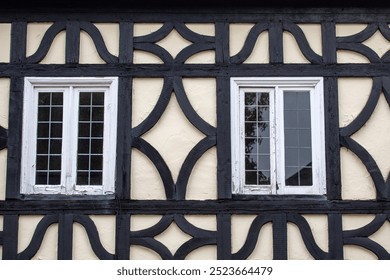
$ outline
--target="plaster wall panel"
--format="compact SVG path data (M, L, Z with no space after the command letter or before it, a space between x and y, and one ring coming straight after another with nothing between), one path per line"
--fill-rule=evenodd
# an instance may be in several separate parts
M2 43L2 47L0 53L0 63L9 63L10 59L11 31L11 24L5 23L1 23L0 26L0 40Z

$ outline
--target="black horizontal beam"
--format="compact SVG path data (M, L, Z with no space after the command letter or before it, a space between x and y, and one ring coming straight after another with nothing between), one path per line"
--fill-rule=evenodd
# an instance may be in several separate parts
M239 201L223 200L217 200L195 201L191 200L183 201L142 200L143 201L117 200L50 200L0 201L0 215L15 214L21 215L65 213L92 214L115 214L119 212L123 214L215 214L223 213L238 214L279 213L318 214L340 213L345 214L373 214L390 213L390 201L352 201L348 200L342 201L315 200L305 199L288 199L274 200L243 200Z
M62 76L83 76L87 73L88 76L114 76L155 77L177 76L208 77L251 76L312 76L335 77L356 77L379 76L388 76L390 72L390 64L380 63L375 64L322 64L318 65L314 64L254 64L224 65L204 64L184 64L180 65L166 64L79 64L75 65L61 64L0 64L0 77L21 76L49 76L53 77Z
M29 8L36 9L57 10L74 8L72 9L88 8L92 10L100 9L104 8L108 9L131 8L174 8L208 7L213 8L224 6L225 8L244 7L288 7L292 8L313 7L370 7L374 6L385 7L389 5L385 1L373 0L369 2L362 0L342 0L344 1L330 0L304 1L302 0L276 0L270 1L260 0L256 1L244 0L239 1L233 0L163 0L146 0L142 1L134 0L113 0L108 3L103 1L84 0L84 1L71 0L59 2L54 2L50 0L16 0L12 1L7 1L2 4L3 9L16 9L14 8L25 9Z
M216 22L243 23L254 23L264 21L276 21L283 20L292 21L296 23L320 23L324 21L329 21L337 23L353 23L388 22L390 19L390 4L386 7L376 6L370 2L370 7L368 8L350 6L341 8L330 7L314 8L286 8L252 7L244 5L230 9L224 5L220 7L203 7L199 5L190 9L177 9L167 6L160 8L153 6L148 9L141 9L136 7L128 8L117 8L113 5L97 11L89 8L87 9L64 8L58 9L36 9L32 8L26 11L24 8L5 9L3 6L0 12L0 21L3 23L19 21L39 22L76 20L85 21L118 23L122 21L138 23L136 22L164 23L162 22L171 21L174 15L176 21L188 23L212 23Z

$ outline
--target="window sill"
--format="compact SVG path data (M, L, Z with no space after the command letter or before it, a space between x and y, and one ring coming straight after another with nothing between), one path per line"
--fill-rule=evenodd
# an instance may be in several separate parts
M37 194L25 195L21 194L21 200L62 200L60 201L67 200L113 200L116 198L115 194L105 195L75 195L55 194L56 195L50 194Z
M319 194L305 195L294 194L278 195L251 195L237 194L233 194L232 196L232 200L252 200L273 201L297 201L314 200L323 201L328 199L326 195Z

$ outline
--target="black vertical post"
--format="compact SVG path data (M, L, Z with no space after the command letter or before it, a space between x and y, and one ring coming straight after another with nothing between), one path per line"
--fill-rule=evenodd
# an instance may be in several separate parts
M332 78L328 77L324 79L324 95L325 129L325 140L326 162L326 172L327 196L329 200L341 200L341 182L340 159L340 149L339 126L338 97L338 93L337 78Z
M334 213L336 214L328 214L328 229L329 251L329 258L335 260L341 260L344 258L343 251L343 240L342 219L342 215L338 213Z
M75 21L71 21L67 23L66 30L66 63L69 64L75 64L79 63L80 43L80 26L79 22Z
M232 197L231 186L231 155L230 148L231 144L230 137L230 81L229 77L217 77L217 106L216 110L217 118L217 169L218 195L218 199L229 199ZM216 25L216 63L227 65L229 64L229 24L225 22L217 22Z
M229 78L219 77L217 79L217 171L218 193L218 199L229 199L232 197L231 176L231 151L230 118L230 82Z
M231 215L226 213L222 213L217 215L217 259L222 260L230 260L232 255L231 250Z
M322 42L323 58L323 62L329 64L334 64L337 62L336 45L336 35L335 26L334 22L323 22L321 28L322 26Z
M10 85L9 116L9 123L10 123L8 131L8 152L7 156L6 199L18 199L20 196L20 185L21 163L22 134L23 96L23 91L24 81L22 77L12 77Z
M130 215L128 214L118 214L116 217L116 236L115 251L116 259L123 260L127 259L127 261L130 257Z
M23 100L23 89L24 83L22 77L11 76L9 108L9 124L8 135L7 178L6 195L6 199L18 199L20 191L20 182L22 135L22 122ZM11 45L10 62L13 64L25 63L26 59L26 49L27 27L27 22L13 22L11 26Z
M119 63L133 63L133 23L129 22L121 22L120 25L120 29L119 50Z
M19 219L18 215L4 215L3 226L3 254L2 259L5 260L17 260L18 240L18 235L19 237L18 230L19 226L18 225Z
M58 250L57 254L58 260L71 260L72 258L73 244L73 214L61 214L60 216L59 214L58 236Z
M287 219L286 214L276 214L274 215L273 216L273 256L274 260L285 260L288 258L287 249Z
M216 43L216 64L227 63L229 62L229 24L224 22L217 22L215 26L216 29L215 33L216 33L215 37Z
M119 199L130 199L130 185L131 153L131 118L132 82L131 77L126 76L119 78L118 95L118 105L117 128L117 157L116 164L117 168L116 170L117 174L116 187L116 194Z
M10 62L13 63L25 63L26 59L26 45L27 27L27 23L25 22L13 22L11 26L11 45Z
M279 64L283 63L283 26L281 22L277 21L272 21L269 26L269 46L270 60L270 64Z

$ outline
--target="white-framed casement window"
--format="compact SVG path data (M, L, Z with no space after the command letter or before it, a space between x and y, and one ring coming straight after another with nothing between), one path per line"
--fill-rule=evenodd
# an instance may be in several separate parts
M232 77L231 82L231 102L232 182L233 194L291 194L320 195L325 194L326 189L324 114L323 78L319 77Z
M28 194L105 195L114 193L115 187L116 138L117 130L117 95L118 81L116 77L26 77L24 89L22 145L21 180L21 194Z

